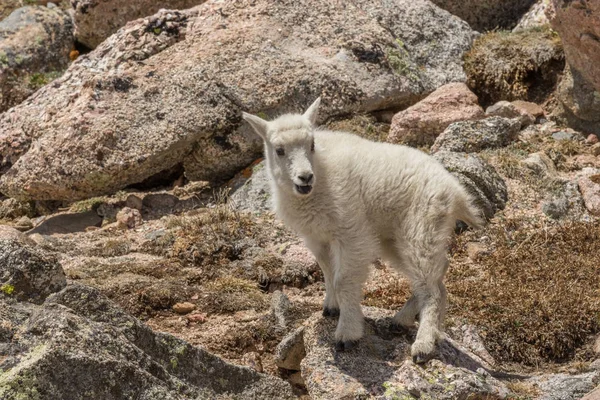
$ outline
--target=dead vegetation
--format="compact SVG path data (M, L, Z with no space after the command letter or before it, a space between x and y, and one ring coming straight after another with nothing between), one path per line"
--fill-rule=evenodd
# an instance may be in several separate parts
M555 88L559 75L564 69L564 55L560 39L556 33L547 27L542 27L515 33L504 31L498 31L486 33L477 39L472 48L465 56L465 71L467 75L467 84L477 94L482 105L487 106L501 100L515 100L520 99L540 103L544 102Z
M493 243L493 251L480 257L476 263L468 261L466 253L466 238L461 236L447 280L450 297L450 315L466 319L472 324L480 328L487 348L499 361L520 363L534 365L544 362L563 362L573 359L580 347L586 343L591 335L600 332L600 266L596 256L600 242L600 222L590 223L569 223L553 226L529 225L525 220L510 220L491 226L487 232Z

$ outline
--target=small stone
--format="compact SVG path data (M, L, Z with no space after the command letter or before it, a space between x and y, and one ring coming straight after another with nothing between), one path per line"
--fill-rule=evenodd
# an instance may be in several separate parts
M552 134L552 138L556 140L572 140L575 138L573 134L565 131L557 131Z
M581 169L587 167L595 167L600 166L600 161L596 156L589 154L583 154L576 157L573 163L573 166L577 169Z
M598 144L594 144L591 149L591 153L595 156L600 156L600 143L596 143Z
M518 108L517 109L521 110L531 115L536 119L544 115L544 110L538 105L534 103L526 101L521 100L517 100L510 103Z
M275 349L275 362L278 367L283 369L299 371L301 367L300 363L306 354L304 342L304 327L299 327L288 335L279 343Z
M600 140L599 140L598 136L594 134L591 134L586 138L585 143L589 145L593 145L599 143Z
M285 329L288 325L288 320L290 316L290 309L291 305L290 301L286 295L278 290L273 293L271 303L271 309L276 319L278 326Z
M600 337L599 335L595 342L593 350L597 355L600 355Z
M553 161L543 152L539 152L528 155L530 156L521 162L523 165L531 170L536 174L543 177L553 178L559 176Z
M578 180L578 184L586 207L589 212L594 215L600 216L600 173L595 175L582 177Z
M187 320L190 322L198 323L202 323L206 322L207 317L206 313L194 313L186 316ZM191 303L186 303L189 304Z
M493 105L488 107L485 112L487 116L497 116L507 118L516 118L520 120L522 128L528 126L535 122L535 117L528 112L525 108L519 107L507 101L499 101Z
M197 307L193 304L188 302L184 302L180 303L177 303L172 307L173 311L179 314L187 314L193 311Z
M118 226L121 229L131 229L136 227L142 224L142 218L139 210L130 208L129 207L125 207L118 212L116 217Z
M143 204L142 199L135 195L131 194L127 197L126 202L126 206L133 209L142 210L142 206Z
M466 250L469 258L473 261L477 261L481 257L487 254L489 254L489 252L486 246L480 243L476 242L469 242L468 244L467 242Z
M257 371L258 372L263 372L263 370L262 361L259 353L255 352L248 352L250 353L245 353L242 357L242 362L247 366Z
M15 225L15 228L21 231L25 231L33 228L33 224L31 220L31 219L26 216L24 216L19 219Z

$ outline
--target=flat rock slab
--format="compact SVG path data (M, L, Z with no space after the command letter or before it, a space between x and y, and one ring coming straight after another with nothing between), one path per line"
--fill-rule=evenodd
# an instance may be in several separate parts
M32 234L36 233L44 235L59 234L65 234L85 231L90 226L100 227L102 223L102 217L99 216L96 211L86 211L88 212L76 213L64 213L51 216L45 219L35 227L27 232L28 234Z
M489 367L484 361L449 339L441 342L438 357L422 367L412 363L410 355L410 346L413 339L393 330L391 326L392 312L369 307L365 307L366 325L366 333L356 349L346 352L336 352L334 346L334 335L337 319L323 318L320 314L316 314L305 323L304 341L306 350L306 356L301 363L302 373L311 397L317 399L368 398L420 398L445 399L470 398L503 399L510 393L503 383L490 376L486 371Z
M0 191L9 197L27 199L77 200L114 192L182 163L189 180L225 181L258 157L262 150L261 141L242 120L241 112L246 111L269 118L282 113L302 110L322 95L321 123L328 117L407 106L448 82L465 81L462 56L470 47L475 34L465 22L425 0L363 1L354 3L306 0L274 3L266 0L231 2L212 0L190 10L180 11L163 10L150 17L130 22L91 52L77 59L62 77L38 91L34 97L0 116Z

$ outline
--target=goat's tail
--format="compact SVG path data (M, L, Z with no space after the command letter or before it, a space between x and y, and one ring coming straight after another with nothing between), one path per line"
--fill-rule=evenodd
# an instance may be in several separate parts
M485 224L485 217L482 210L478 207L475 204L473 197L466 192L464 197L456 202L455 209L455 218L464 222L471 227L475 229L481 229Z

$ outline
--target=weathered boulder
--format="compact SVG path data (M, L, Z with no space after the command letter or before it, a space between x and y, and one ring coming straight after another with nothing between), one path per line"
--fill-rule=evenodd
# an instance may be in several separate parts
M118 0L70 0L74 11L73 17L75 24L75 36L78 41L91 49L95 48L103 41L114 33L128 22L143 17L149 16L155 13L161 9L181 10L190 8L202 3L207 0L169 0L165 1L149 0L130 0L124 3Z
M260 213L272 210L270 180L264 160L245 169L239 174L228 184L231 189L229 201L232 206L237 209L256 213Z
M3 227L0 231L0 289L5 295L21 300L26 300L36 303L41 303L48 295L61 289L66 286L66 278L63 270L57 260L34 246L32 242L19 232L11 228Z
M431 145L439 134L449 125L454 122L468 120L474 120L484 118L485 114L477 101L477 96L472 93L464 83L450 83L439 88L423 100L405 110L398 113L393 117L388 138L388 142L415 145Z
M600 133L600 99L597 94L600 90L600 71L596 68L592 68L600 62L600 42L598 38L600 34L600 3L593 1L576 1L552 0L553 8L548 14L552 27L558 32L563 43L565 55L568 65L563 78L557 90L557 97L563 107L556 112L575 128Z
M515 25L531 5L535 3L535 0L484 0L480 1L476 0L459 1L449 0L431 0L436 4L463 19L469 23L473 29L481 32L498 28L510 29Z
M189 180L225 180L261 153L261 141L241 120L241 110L273 116L279 113L304 110L319 94L323 97L321 121L331 116L406 106L448 82L465 80L461 56L470 46L474 33L467 24L425 0L366 1L352 6L323 0L274 3L265 0L222 3L215 0L182 12L164 10L151 17L129 23L92 52L77 59L64 76L52 85L42 88L34 98L0 116L0 191L14 198L65 199L74 200L111 192L140 181L182 162Z
M40 87L59 76L67 67L70 62L69 54L73 47L73 26L70 18L67 13L56 7L50 8L39 6L26 6L13 11L10 16L0 22L0 113L21 102L33 93ZM0 152L0 165L2 155Z
M468 86L477 95L482 106L486 107L502 100L525 100L540 104L545 102L553 93L564 68L565 62L560 38L547 27L526 30L513 33L507 32L491 32L480 36L475 42L472 49L465 57L465 71L468 77L467 82Z
M505 182L492 166L487 163L478 156L474 154L459 153L446 151L441 151L434 154L433 157L443 164L445 168L458 178L458 179L474 197L477 206L481 208L487 218L491 218L495 212L504 208L508 199L508 192Z
M516 32L533 28L540 27L550 24L546 14L551 12L549 9L553 7L551 0L537 0L537 2L532 5L526 13L522 16L513 30L513 32Z
M260 374L248 368L231 365L204 350L167 334L156 333L136 319L126 314L96 290L85 286L72 285L49 297L42 306L28 309L28 318L18 326L19 335L9 335L10 341L6 344L11 350L0 360L0 398L8 400L28 398L77 399L97 398L110 399L136 398L141 399L182 399L214 398L253 399L294 398L289 384L277 378ZM21 312L21 304L0 297L2 315L12 316Z
M510 119L494 116L482 120L474 121L465 121L453 123L440 134L431 148L432 153L440 151L465 152L477 152L487 148L498 148L506 146L516 139L517 139L521 125L520 119Z
M319 312L307 321L304 333L306 356L301 362L302 374L311 398L322 399L368 398L380 399L399 398L425 398L440 399L475 398L498 399L506 398L510 392L503 383L490 376L489 372L490 368L486 362L450 339L441 340L438 356L422 367L413 363L410 358L410 346L412 339L405 334L393 330L391 322L392 312L369 307L363 308L366 317L365 334L357 348L347 352L336 352L334 346L334 335L337 319L322 318Z

